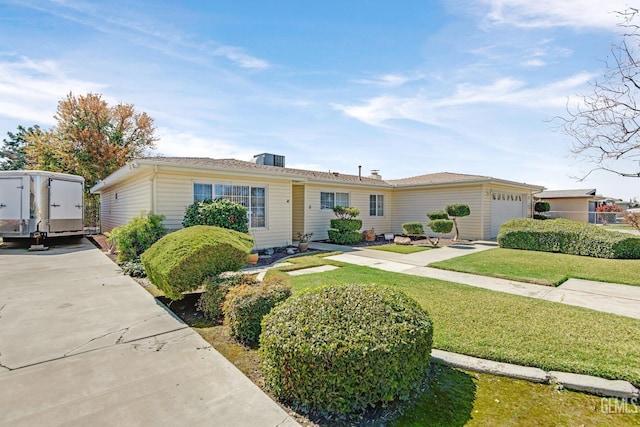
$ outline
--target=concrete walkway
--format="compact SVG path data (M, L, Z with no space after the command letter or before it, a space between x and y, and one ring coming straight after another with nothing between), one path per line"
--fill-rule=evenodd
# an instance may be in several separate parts
M575 279L570 279L558 287L543 286L503 279L456 272L427 267L430 263L478 252L496 247L495 242L479 242L467 245L454 245L435 250L428 250L406 255L364 248L346 248L339 246L313 242L310 247L326 250L343 250L342 254L326 257L332 260L375 268L388 271L438 279L518 295L578 306L604 312L640 319L640 286L632 286Z
M45 425L192 426L218 425L231 426L295 426L299 424L194 331L174 316L87 240L82 239L44 252L28 252L24 249L0 247L0 425L23 426Z

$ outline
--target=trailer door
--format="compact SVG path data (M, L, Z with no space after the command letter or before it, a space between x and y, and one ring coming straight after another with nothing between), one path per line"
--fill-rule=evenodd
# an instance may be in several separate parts
M9 233L13 234L21 232L22 208L22 190L23 192L22 178L0 178L0 233Z
M83 185L81 182L50 178L49 187L49 232L54 233L56 232L83 231Z

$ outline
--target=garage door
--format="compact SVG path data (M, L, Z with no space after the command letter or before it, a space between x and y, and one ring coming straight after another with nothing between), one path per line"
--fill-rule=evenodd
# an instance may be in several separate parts
M522 194L509 193L503 192L492 192L491 211L491 237L493 238L497 237L501 225L508 220L526 216L525 203L526 197Z

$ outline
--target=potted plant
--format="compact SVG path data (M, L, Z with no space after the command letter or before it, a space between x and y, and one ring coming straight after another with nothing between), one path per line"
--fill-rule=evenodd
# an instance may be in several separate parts
M310 238L312 237L313 233L298 233L297 235L299 243L298 244L298 249L302 252L306 251L308 248L308 243Z
M252 264L253 265L257 264L257 263L259 259L259 254L257 250L255 249L253 249L249 255L247 260L248 264Z

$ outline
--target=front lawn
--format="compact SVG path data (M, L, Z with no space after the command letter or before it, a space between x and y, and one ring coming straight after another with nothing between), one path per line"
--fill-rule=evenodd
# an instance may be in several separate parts
M359 426L377 426L381 425L398 426L475 426L504 425L507 419L511 425L587 425L632 426L640 425L640 407L633 402L610 399L564 390L556 391L554 386L483 374L470 373L438 364L433 364L426 391L419 395L408 407L398 408L393 405L386 410L379 410L350 425ZM198 330L200 334L256 384L263 386L263 379L259 369L260 364L256 349L249 349L234 342L228 335L228 327L217 326ZM301 414L289 412L304 426L334 426L336 421L317 418L310 420Z
M518 296L437 280L383 271L355 265L344 265L339 269L327 272L290 277L295 292L322 285L358 283L372 283L398 287L417 300L429 312L434 323L434 348L505 362L548 369L599 376L605 378L626 380L640 386L640 342L636 339L640 334L640 321L633 319L547 301ZM272 271L268 274L284 274Z
M608 259L544 252L496 248L430 264L429 266L449 270L508 279L517 281L556 286L571 278L640 286L640 260Z

